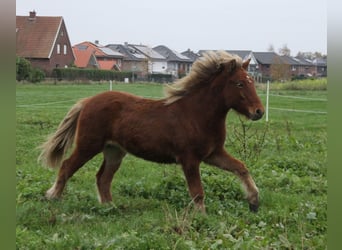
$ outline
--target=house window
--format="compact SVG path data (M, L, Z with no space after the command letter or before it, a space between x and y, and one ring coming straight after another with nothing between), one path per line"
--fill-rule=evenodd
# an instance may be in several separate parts
M60 51L60 44L57 44L57 54L58 54L62 53Z
M63 52L65 56L67 53L67 45L64 44L63 48Z
M60 33L60 36L64 36L64 32L62 30Z

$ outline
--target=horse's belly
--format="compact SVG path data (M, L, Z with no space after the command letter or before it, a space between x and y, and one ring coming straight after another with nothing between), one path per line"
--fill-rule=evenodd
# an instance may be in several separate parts
M128 152L135 156L143 159L146 160L159 163L176 163L176 161L174 157L170 155L168 155L164 153L147 151L139 150L128 150Z

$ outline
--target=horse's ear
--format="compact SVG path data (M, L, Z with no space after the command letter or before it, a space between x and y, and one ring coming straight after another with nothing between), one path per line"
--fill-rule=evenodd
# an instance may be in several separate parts
M221 63L220 67L225 70L229 72L231 72L235 70L236 66L236 61L237 60L233 59L231 61L223 63Z
M244 61L242 65L243 69L247 70L248 68L248 66L251 60L251 58L247 59L245 62Z

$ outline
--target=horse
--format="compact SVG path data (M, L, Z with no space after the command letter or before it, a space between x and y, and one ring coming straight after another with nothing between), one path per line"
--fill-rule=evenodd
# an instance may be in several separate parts
M224 144L226 137L226 117L229 110L234 110L249 119L255 121L260 119L264 113L264 108L256 92L254 81L247 73L250 58L244 62L239 56L222 51L207 51L194 62L188 75L171 84L164 87L164 97L159 99L149 99L133 95L125 92L107 91L78 101L69 111L59 125L55 133L49 136L45 143L41 144L41 153L38 158L42 164L55 169L60 166L56 180L52 186L46 193L47 199L55 199L60 197L69 178L88 161L98 154L103 152L103 161L96 175L97 190L100 203L112 202L111 185L114 174L119 168L124 157L128 153L148 161L167 164L175 163L181 165L192 200L197 208L205 213L204 194L200 173L200 163L203 162L230 172L239 177L244 187L250 211L257 212L259 207L258 188L244 163L230 155L224 148ZM70 148L73 148L68 158L64 159Z

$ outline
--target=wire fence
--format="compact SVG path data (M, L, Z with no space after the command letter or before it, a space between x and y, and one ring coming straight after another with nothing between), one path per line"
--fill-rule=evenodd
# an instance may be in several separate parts
M327 99L317 98L313 98L297 96L282 95L276 94L270 94L269 92L269 88L267 88L266 95L266 121L268 121L268 118L269 110L274 110L292 112L310 113L315 114L327 114L327 111L311 110L307 110L291 109L279 107L269 107L269 97L271 96L279 98L297 99L309 101L316 101L327 102ZM79 99L68 99L70 100L66 100L51 102L42 103L24 104L20 104L15 107L19 108L38 108L41 106L45 106L54 105L54 108L63 108L77 101ZM159 97L154 96L141 96L145 98L150 98L155 99ZM112 86L110 84L110 90L112 90ZM64 103L68 105L63 105ZM261 94L259 95L263 95L265 94Z
M274 110L292 112L308 113L317 114L327 114L327 111L309 110L304 110L292 109L277 107L269 107L269 97L272 96L283 98L294 99L298 99L308 101L316 101L327 102L327 99L318 98L314 98L297 96L282 95L276 94L270 94L269 87L270 82L268 81L267 80L266 97L266 121L270 120L269 119L269 110Z

